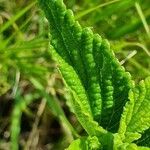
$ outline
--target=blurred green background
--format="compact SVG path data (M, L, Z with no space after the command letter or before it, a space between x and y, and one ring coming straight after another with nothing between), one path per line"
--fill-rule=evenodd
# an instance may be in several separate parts
M81 126L76 119L68 101L72 96L63 84L63 81L57 69L57 65L52 59L50 54L49 45L48 23L44 16L43 12L39 9L37 1L31 0L0 0L0 150L15 150L19 149L32 150L62 150L68 146L73 139L85 133ZM99 33L103 38L107 38L110 42L111 46L120 62L131 74L136 82L150 75L150 0L84 0L66 0L64 1L68 8L72 9L76 18L82 25L91 27L93 31Z

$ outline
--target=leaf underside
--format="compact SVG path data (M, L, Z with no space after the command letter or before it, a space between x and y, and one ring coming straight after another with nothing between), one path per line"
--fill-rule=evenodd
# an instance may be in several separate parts
M94 34L90 28L82 28L79 23L75 21L74 16L71 10L67 10L62 0L39 0L40 5L44 11L47 18L50 24L51 45L55 51L62 59L67 65L68 69L61 67L62 65L56 57L55 58L58 64L63 77L66 83L71 89L78 97L81 108L82 107L81 111L87 112L96 121L104 128L111 132L115 132L118 130L119 122L123 109L123 107L128 100L128 92L132 85L130 74L126 73L123 67L121 67L118 61L115 57L107 41L101 38L98 34ZM69 65L72 69L69 71ZM82 118L79 115L78 118ZM65 74L70 74L69 76ZM73 72L70 71L74 70Z

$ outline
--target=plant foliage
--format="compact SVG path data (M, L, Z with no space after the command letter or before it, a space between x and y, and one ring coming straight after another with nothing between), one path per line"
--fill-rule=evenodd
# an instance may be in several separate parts
M97 34L96 34L89 28L83 28L75 19L72 11L67 9L62 0L39 0L39 4L45 13L50 25L50 50L54 59L58 63L58 67L64 79L64 81L72 93L74 97L73 101L71 103L77 118L88 134L88 136L76 140L70 145L69 150L76 149L132 149L150 149L142 146L150 146L149 142L147 142L147 136L149 136L150 120L150 77L141 82L136 86L132 80L130 75L120 64L113 53L107 40L103 39Z

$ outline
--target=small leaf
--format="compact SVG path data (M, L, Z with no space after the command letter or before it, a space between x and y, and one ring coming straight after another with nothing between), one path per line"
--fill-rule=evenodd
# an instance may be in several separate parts
M84 138L80 139L74 140L66 150L83 150L81 149L85 150L88 150L88 145L86 139L87 138Z
M100 143L99 142L97 137L95 136L93 137L85 137L80 139L74 140L71 144L66 150L101 150L101 148L102 148Z
M150 77L146 79L144 80L146 81L142 81L138 84L140 85L136 87L133 91L135 104L134 103L134 107L131 120L129 124L128 123L127 131L132 132L136 132L141 133L150 127L150 112L149 114L150 108Z
M126 137L125 141L128 141L127 135L126 135L127 133L134 134L134 133L137 134L137 133L141 134L150 127L150 112L149 114L150 106L150 77L149 76L145 81L141 81L138 86L137 86L130 91L129 96L130 101L128 102L127 103L124 109L124 113L123 113L121 121L120 126L119 132L123 139L124 138ZM133 139L136 140L137 138Z

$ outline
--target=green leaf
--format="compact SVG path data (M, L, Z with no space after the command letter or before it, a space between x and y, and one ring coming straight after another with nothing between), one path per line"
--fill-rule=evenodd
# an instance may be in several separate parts
M79 139L76 140L71 143L71 145L65 150L101 150L102 146L101 148L101 145L98 140L97 137L93 136L95 137L86 137Z
M133 90L132 94L134 94L134 102L135 100L134 109L132 115L132 117L127 129L130 132L134 132L132 131L136 132L141 133L150 127L150 112L149 114L150 106L150 77L146 79L144 80L146 81L141 81L137 87Z
M140 138L140 134L142 134L145 130L149 129L150 125L150 112L149 114L150 106L150 77L149 77L144 80L146 81L141 81L138 85L129 92L129 97L130 101L128 102L127 103L124 109L124 113L123 113L121 121L120 126L119 132L122 137L124 140L125 141L131 142L139 138ZM128 134L132 134L133 137L131 141L129 139L127 135ZM139 137L138 135L139 133Z
M61 74L67 86L73 94L74 99L70 100L75 113L79 121L90 137L96 137L102 145L103 149L122 149L136 150L138 148L136 144L132 142L140 138L142 133L149 128L149 124L150 114L148 114L149 106L149 95L150 91L149 84L149 77L144 81L140 82L140 85L135 87L131 79L130 74L126 72L115 57L113 52L111 49L107 40L101 38L98 34L94 34L90 28L82 28L79 23L75 21L74 16L71 10L67 10L62 0L39 0L39 4L44 11L47 18L50 24L50 34L51 38L50 43L50 51L54 59L57 63ZM88 144L85 139L83 140L80 139L72 143L70 150L75 148L79 149L89 149ZM116 133L119 128L119 134L113 134L108 131ZM120 127L118 125L121 118Z
M120 134L116 133L115 135L114 133L114 139L113 150L150 150L150 148L141 146L137 146L135 143L125 142L122 141ZM134 134L130 136L132 137L128 137L130 141L131 138L132 140L132 138L134 135Z
M64 81L70 90L71 91L72 91L74 98L75 99L71 102L73 107L74 107L75 113L76 114L78 119L82 125L89 135L95 135L99 136L103 134L101 133L107 133L103 128L99 127L98 123L94 121L92 116L90 108L87 97L85 91L85 90L82 85L81 82L78 77L76 73L72 67L59 56L53 48L54 47L51 47L51 51L54 58L58 60L57 63L58 61L60 71L64 79Z
M74 140L66 150L80 150L85 149L83 150L88 150L88 146L87 143L86 138L84 138L80 139Z
M55 57L56 62L58 62L60 70L65 81L70 88L75 94L78 100L77 99L81 111L89 115L92 121L93 117L95 121L99 122L101 126L113 132L117 131L123 107L128 99L128 92L132 85L131 79L129 74L125 72L124 68L120 66L119 62L115 57L107 41L102 39L99 35L93 33L90 28L82 28L79 23L75 21L74 16L71 10L67 10L62 0L39 0L40 5L44 11L47 18L50 24L51 44L59 57ZM80 121L81 119L80 115L76 109L77 116ZM86 122L86 118L82 118L82 122ZM61 57L62 61L61 63L59 59Z

